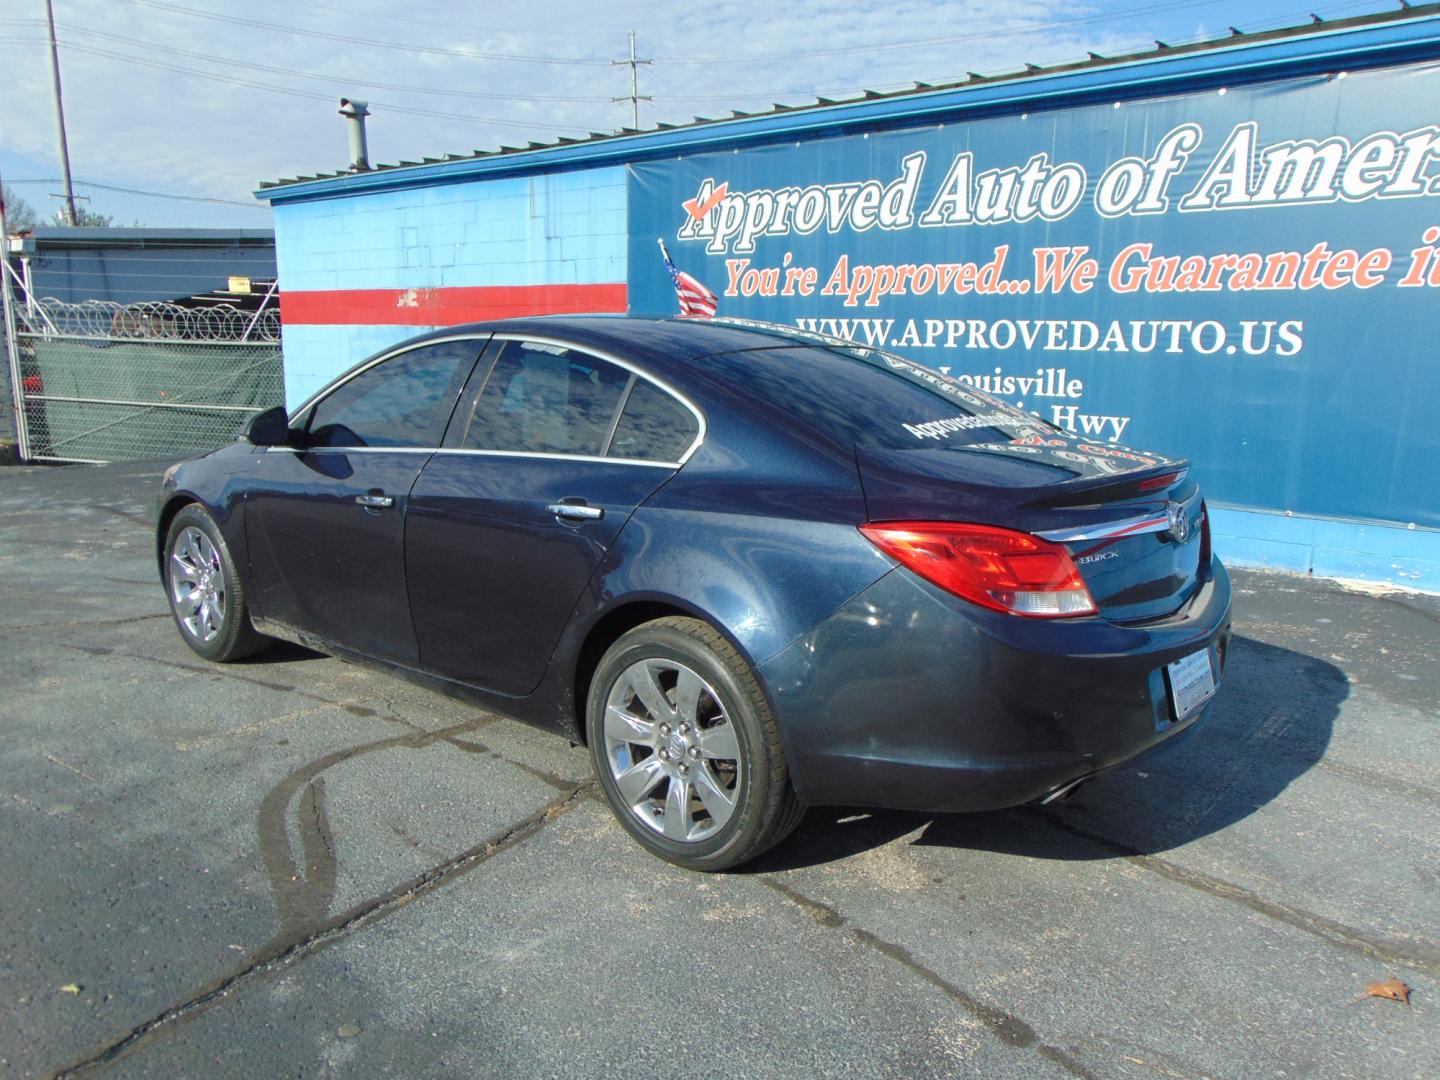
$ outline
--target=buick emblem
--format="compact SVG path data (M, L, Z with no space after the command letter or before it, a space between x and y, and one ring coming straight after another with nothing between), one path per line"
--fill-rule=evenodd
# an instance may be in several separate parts
M1184 544L1190 536L1191 526L1189 518L1182 505L1172 502L1167 504L1167 510L1168 534L1179 544Z

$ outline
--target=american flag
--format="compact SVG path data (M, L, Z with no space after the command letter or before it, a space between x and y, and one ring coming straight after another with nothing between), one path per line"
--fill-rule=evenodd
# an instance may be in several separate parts
M663 240L658 240L660 248L675 289L682 316L691 316L714 317L717 311L718 299L709 289L693 276L677 268L674 264Z

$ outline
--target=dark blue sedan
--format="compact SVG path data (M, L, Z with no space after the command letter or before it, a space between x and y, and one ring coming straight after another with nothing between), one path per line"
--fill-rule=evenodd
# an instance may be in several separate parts
M160 502L157 559L181 636L201 657L232 661L278 637L386 668L589 745L600 787L622 825L649 851L688 868L719 870L752 858L786 837L808 805L834 804L939 811L983 810L1049 799L1194 727L1219 686L1229 635L1230 583L1211 547L1206 508L1186 462L1078 438L931 369L883 351L744 320L656 320L595 316L474 324L419 337L359 364L293 411L258 415L241 442L167 473Z

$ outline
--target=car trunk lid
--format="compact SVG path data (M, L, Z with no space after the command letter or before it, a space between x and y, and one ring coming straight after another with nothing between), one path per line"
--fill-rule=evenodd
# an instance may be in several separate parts
M1188 462L1047 430L1011 440L897 450L860 447L856 456L871 521L954 521L1011 528L1066 546L1103 617L1116 622L1131 622L1162 618L1179 609L1194 594L1204 569L1201 565L1204 506Z

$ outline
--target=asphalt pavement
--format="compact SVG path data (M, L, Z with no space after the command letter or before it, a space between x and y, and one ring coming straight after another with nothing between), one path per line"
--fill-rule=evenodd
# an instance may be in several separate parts
M1440 599L1261 572L1236 572L1236 633L1227 680L1204 728L1175 751L1101 777L1058 806L949 817L833 809L812 811L793 839L742 872L709 877L667 867L630 843L596 795L584 749L380 674L288 646L241 665L211 666L187 651L171 622L155 572L150 513L160 465L0 470L0 1076L582 1076L1427 1077L1440 1074ZM1365 993L1387 977L1413 988L1409 1005Z

